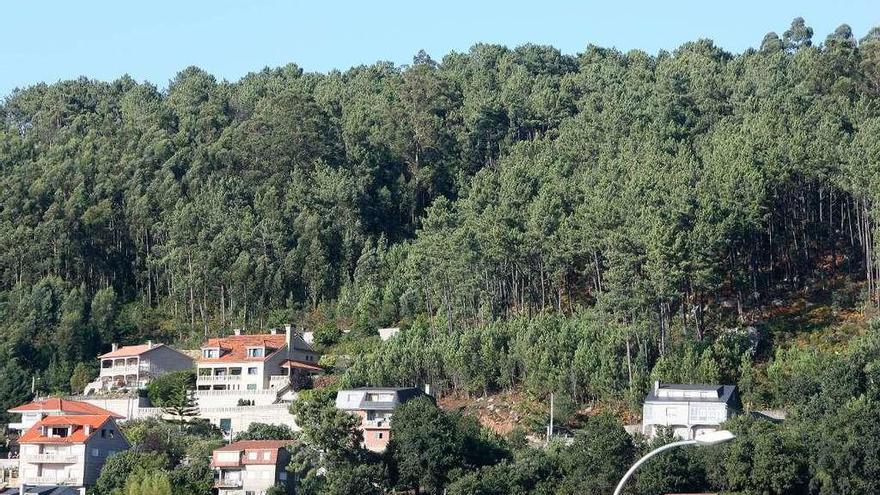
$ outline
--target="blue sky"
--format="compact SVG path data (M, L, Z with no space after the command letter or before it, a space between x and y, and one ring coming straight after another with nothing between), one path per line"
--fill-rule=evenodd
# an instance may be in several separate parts
M378 0L342 2L189 0L119 1L9 1L0 8L3 41L0 45L0 95L8 95L13 88L81 76L110 81L126 73L164 88L176 72L190 65L198 65L222 79L236 80L248 72L294 62L309 71L324 71L387 59L398 64L408 63L420 48L438 59L451 50L464 51L477 42L499 43L513 46L528 42L553 45L568 53L579 53L589 43L623 49L640 48L652 53L701 37L710 38L725 49L736 53L758 44L768 31L784 32L793 17L802 16L815 31L814 41L819 42L840 23L849 23L858 38L880 22L880 3L872 0L799 1L608 1L510 0L506 1L446 0L431 2Z

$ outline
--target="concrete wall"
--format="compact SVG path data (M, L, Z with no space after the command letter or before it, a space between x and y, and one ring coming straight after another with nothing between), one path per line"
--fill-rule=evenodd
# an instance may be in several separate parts
M251 423L260 423L286 425L295 430L300 430L289 410L289 404L270 404L272 405L213 408L200 408L199 417L207 419L213 424L220 427L222 420L229 419L232 435L247 430Z
M87 397L73 397L72 400L76 400L88 403L94 405L123 416L127 419L131 419L139 417L138 410L142 408L150 407L150 403L148 398L139 396L135 397L128 396L120 397L102 397L98 396L94 397L89 396Z

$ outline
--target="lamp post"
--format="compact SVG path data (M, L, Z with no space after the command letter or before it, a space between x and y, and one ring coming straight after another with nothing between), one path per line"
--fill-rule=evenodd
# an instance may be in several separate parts
M620 495L626 482L638 468L650 458L662 452L676 447L693 445L704 446L715 445L729 441L735 438L734 434L726 429L704 434L695 439L673 442L662 446L650 452L637 461L623 476L614 491L614 495Z

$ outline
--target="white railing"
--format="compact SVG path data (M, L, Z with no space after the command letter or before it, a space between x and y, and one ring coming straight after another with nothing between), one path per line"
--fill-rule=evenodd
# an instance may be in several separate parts
M78 462L78 456L69 454L51 453L42 453L40 454L29 454L22 456L25 462L34 463L51 463L72 464Z
M73 486L82 485L81 480L71 477L59 477L37 476L32 477L21 477L20 480L22 484L31 485L68 485Z
M242 379L242 375L198 375L197 382L216 382L239 381Z
M140 373L149 373L151 368L147 365L125 365L121 366L114 366L107 368L101 368L100 377L109 377L121 375L136 375Z
M220 479L216 480L214 486L217 488L239 488L243 486L243 483L241 479Z

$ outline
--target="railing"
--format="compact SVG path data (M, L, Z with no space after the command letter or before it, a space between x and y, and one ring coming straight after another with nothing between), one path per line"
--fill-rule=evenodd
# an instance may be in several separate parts
M133 375L149 373L151 371L149 365L125 365L121 366L114 366L107 368L101 368L100 377L109 377L121 375Z
M217 479L214 484L215 488L239 488L243 486L243 483L241 479Z
M69 485L73 486L82 485L81 480L71 477L59 477L36 476L34 477L20 477L21 484L32 485Z
M242 379L242 375L197 375L197 382L218 382L235 381L239 381Z
M7 426L8 429L13 430L23 430L27 428L23 422L19 422L15 423L9 423Z
M379 420L363 420L363 427L378 428L390 428L390 419L381 419Z
M51 453L43 453L39 454L29 454L22 456L23 460L30 463L49 463L70 464L78 463L78 456L69 454Z

